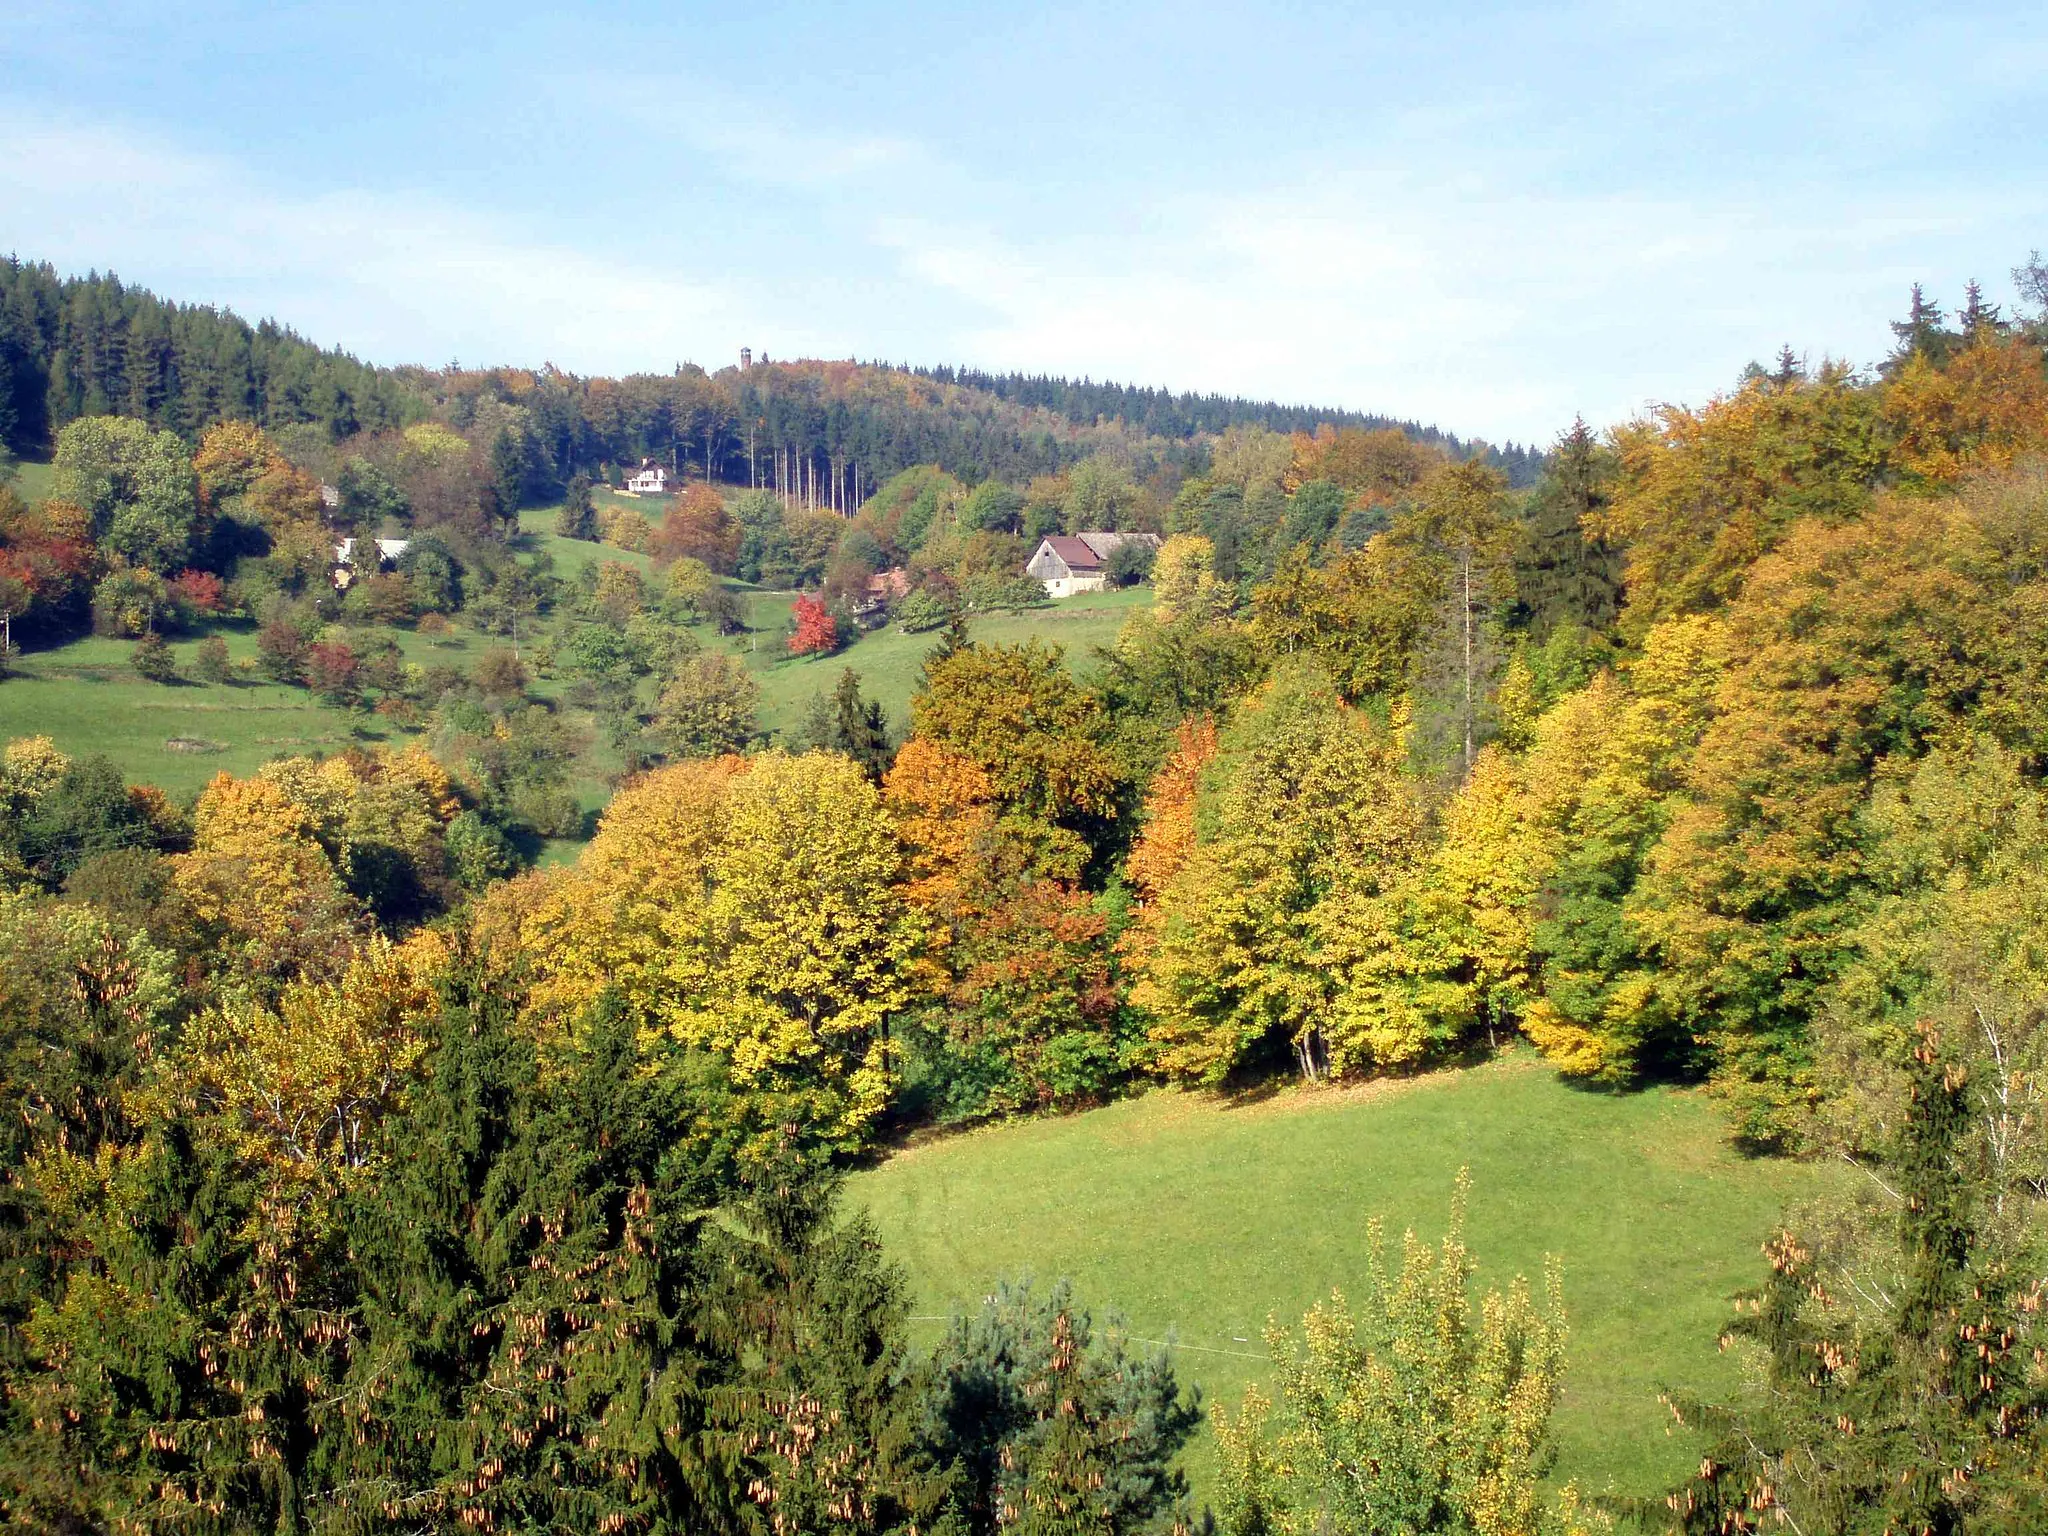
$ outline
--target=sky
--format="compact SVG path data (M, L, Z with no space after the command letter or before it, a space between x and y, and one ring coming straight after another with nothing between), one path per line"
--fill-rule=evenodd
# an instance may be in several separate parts
M2009 269L2048 241L2048 7L1818 4L1236 5L687 4L109 4L13 0L0 11L0 250L277 320L374 362L553 364L583 374L726 365L738 350L1062 373L1385 413L1496 441L1548 442L1577 415L1605 427L1666 401L1701 402L1781 347L1873 365L1915 280L1952 308L1970 278L2009 303Z

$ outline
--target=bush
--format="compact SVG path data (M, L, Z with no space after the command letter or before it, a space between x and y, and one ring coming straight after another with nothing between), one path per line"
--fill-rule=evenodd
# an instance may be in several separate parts
M967 606L970 610L983 612L999 609L1020 609L1047 605L1049 601L1044 585L1036 579L1027 576L990 573L971 578L966 587Z
M527 670L515 652L505 647L495 647L482 654L476 664L474 678L478 687L487 699L495 703L513 702L523 697L529 681Z
M265 624L257 634L258 665L267 676L280 683L293 684L302 682L309 644L301 630L287 618L277 617Z
M475 811L465 811L454 818L445 829L444 846L450 872L458 883L467 891L479 891L492 882L509 876L519 868L521 862L514 847L501 828Z
M177 612L181 623L191 624L197 618L217 616L227 610L227 590L220 577L212 572L187 569L169 583L167 598Z
M175 664L170 648L162 636L151 633L141 636L131 654L131 665L138 675L148 681L163 684L175 681L177 676Z
M412 592L403 577L395 573L379 573L359 579L350 586L343 600L343 614L352 622L367 625L397 625L412 617Z
M212 684L222 684L232 675L232 664L225 640L216 634L202 640L196 648L194 656L194 670L202 681Z
M306 649L304 660L304 672L307 684L326 701L339 704L351 703L357 698L359 661L351 647L344 641L317 642Z
M954 605L919 587L891 606L891 616L906 631L916 633L937 629L950 622L957 610Z
M93 599L94 627L101 635L133 637L150 633L167 610L169 601L165 582L158 574L144 569L123 567L109 573L96 587Z
M1126 587L1142 581L1150 575L1157 552L1149 543L1133 540L1118 545L1111 552L1106 563L1106 574L1111 586Z
M584 827L584 815L573 795L566 788L550 785L520 784L513 787L509 797L511 811L515 817L543 837L571 837L580 834Z

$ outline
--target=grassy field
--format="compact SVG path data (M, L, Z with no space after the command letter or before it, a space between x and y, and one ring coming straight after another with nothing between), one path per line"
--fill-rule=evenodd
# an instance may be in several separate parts
M792 595L755 592L749 598L751 634L733 638L734 648L746 656L762 687L763 728L777 732L795 724L810 697L835 686L841 669L851 666L860 676L864 694L882 702L896 735L907 733L910 700L919 682L924 655L940 640L938 632L910 633L891 625L865 635L837 656L793 659L784 651L783 634ZM1017 643L1031 636L1064 647L1069 668L1085 677L1095 647L1110 645L1128 614L1151 601L1150 587L1083 594L1043 608L995 614L970 620L969 633L978 642Z
M16 472L13 484L18 496L31 505L37 504L48 497L55 472L50 464L23 462L16 465Z
M45 733L72 755L105 753L134 781L156 785L175 795L194 795L218 771L244 775L276 756L340 750L354 744L403 741L409 733L381 718L323 706L304 690L251 681L209 686L191 681L197 636L172 642L173 657L185 682L167 687L142 681L129 666L132 641L88 637L19 657L14 677L0 684L0 740ZM908 729L908 706L925 653L939 637L884 627L834 657L789 658L784 639L794 594L741 587L750 632L726 638L696 626L699 642L741 654L762 684L762 728L774 736L794 727L812 696L833 689L843 666L856 668L868 696L881 700L898 734ZM1013 641L1035 634L1064 645L1071 664L1084 671L1093 647L1111 642L1130 609L1150 600L1149 588L1084 596L1051 607L975 620L970 629L978 639ZM646 556L554 535L555 508L522 513L520 546L529 554L546 554L563 579L600 560L619 560L653 578L653 564ZM468 668L494 640L458 624L448 635L429 638L404 627L384 630L411 663ZM572 787L587 811L602 807L620 764L599 740L587 754ZM24 465L16 486L25 497L40 498L47 490L48 466ZM221 630L238 662L256 655L253 626ZM567 685L558 677L536 680L536 695L556 697ZM572 857L577 843L551 844L549 859ZM628 503L653 518L663 502Z
M915 1147L852 1179L848 1198L872 1211L890 1255L908 1268L923 1337L936 1333L940 1316L1008 1275L1071 1276L1085 1304L1125 1312L1134 1336L1179 1341L1178 1371L1230 1406L1266 1369L1261 1330L1272 1314L1290 1322L1333 1287L1357 1289L1371 1218L1384 1218L1394 1244L1405 1227L1440 1237L1457 1169L1469 1166L1474 1181L1466 1233L1487 1281L1540 1276L1546 1253L1561 1256L1572 1332L1567 1382L1556 1422L1560 1475L1592 1491L1653 1492L1684 1474L1697 1448L1667 1431L1660 1386L1721 1390L1733 1384L1734 1363L1716 1351L1731 1294L1760 1280L1759 1246L1786 1200L1810 1193L1819 1174L1796 1164L1738 1159L1713 1108L1698 1095L1665 1090L1624 1097L1578 1092L1527 1053L1480 1068L1342 1092L1293 1092L1242 1106L1165 1090L1073 1117L1017 1123ZM1188 1457L1199 1490L1214 1464L1206 1430Z

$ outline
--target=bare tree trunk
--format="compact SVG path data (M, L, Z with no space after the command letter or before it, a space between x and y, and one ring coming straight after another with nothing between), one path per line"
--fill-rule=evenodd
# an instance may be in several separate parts
M1474 762L1475 700L1475 640L1472 595L1472 551L1468 548L1462 553L1461 572L1463 599L1462 621L1464 658L1463 677L1464 711L1463 728L1464 772L1469 776Z

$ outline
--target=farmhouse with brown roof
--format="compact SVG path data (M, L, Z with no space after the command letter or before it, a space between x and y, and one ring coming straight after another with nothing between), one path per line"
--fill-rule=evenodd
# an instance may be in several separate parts
M1157 534L1093 531L1070 535L1050 535L1044 538L1026 566L1027 574L1043 583L1049 596L1057 600L1080 592L1101 590L1107 585L1109 556L1122 545L1136 543L1157 550L1161 541Z

